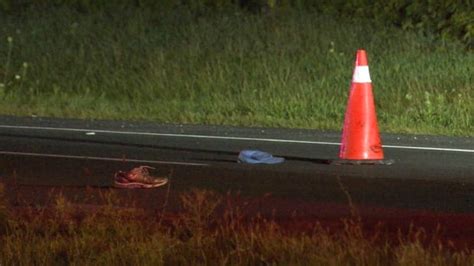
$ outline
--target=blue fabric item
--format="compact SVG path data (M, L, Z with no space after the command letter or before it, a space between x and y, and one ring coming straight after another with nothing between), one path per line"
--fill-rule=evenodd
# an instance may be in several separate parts
M242 163L255 164L276 164L281 163L285 161L285 159L281 157L274 157L269 153L257 150L242 150L239 154L238 158L238 162Z

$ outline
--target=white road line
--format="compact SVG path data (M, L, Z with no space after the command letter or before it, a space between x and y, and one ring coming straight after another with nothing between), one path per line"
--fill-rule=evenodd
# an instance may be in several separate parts
M18 129L41 130L57 131L76 132L82 132L87 133L91 132L108 134L127 135L157 136L166 137L194 138L207 139L237 140L270 142L287 143L312 144L319 145L332 145L339 146L340 143L331 142L313 141L298 140L284 139L262 138L240 137L207 135L185 134L161 133L144 132L126 131L103 130L97 129L66 128L45 127L31 126L20 126L0 125L0 128ZM395 145L383 145L384 148L403 149L421 150L438 151L463 152L470 153L474 153L474 149L443 148L437 147L411 146Z
M474 153L474 150L469 149L465 149L447 148L432 147L412 146L405 146L385 145L381 145L385 148L402 149L425 150L436 151L446 151L459 152Z
M56 158L75 159L93 160L108 161L126 162L141 163L152 163L156 164L175 165L198 166L209 166L209 164L180 162L168 161L144 160L133 159L121 158L100 157L80 156L57 154L32 153L20 152L0 151L0 154L9 155L29 156L36 157Z
M0 125L0 128L21 129L44 130L57 131L80 132L88 133L90 132L110 134L127 135L157 136L166 137L196 138L207 139L239 140L254 141L275 142L294 143L311 144L334 145L340 145L339 143L329 142L306 141L302 140L275 139L265 138L236 137L228 136L203 135L189 134L158 133L146 132L124 131L103 130L93 129L67 128L42 127L24 126L16 126Z

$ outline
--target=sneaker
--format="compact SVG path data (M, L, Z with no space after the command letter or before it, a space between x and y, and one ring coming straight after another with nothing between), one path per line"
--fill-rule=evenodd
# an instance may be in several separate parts
M115 175L114 182L115 187L120 188L153 188L165 185L168 181L168 179L163 177L154 177L149 174L149 169L156 169L148 166L140 166L133 169L127 173L122 171L118 171Z

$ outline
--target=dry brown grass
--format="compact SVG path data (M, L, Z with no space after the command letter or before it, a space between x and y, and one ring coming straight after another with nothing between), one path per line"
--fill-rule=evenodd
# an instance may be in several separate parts
M82 265L86 264L133 265L295 265L474 265L474 250L454 250L436 236L428 234L421 228L413 228L407 233L399 233L398 239L390 239L380 231L369 233L364 230L358 219L341 220L342 229L337 231L331 230L314 221L311 230L293 230L273 220L259 216L249 217L244 214L240 206L229 200L230 196L204 190L192 190L181 195L183 211L177 214L151 215L138 208L117 208L122 205L113 190L104 194L103 204L93 206L72 203L62 193L54 197L49 207L28 207L20 211L9 208L3 198L0 212L5 230L0 236L0 265L50 265L63 264Z

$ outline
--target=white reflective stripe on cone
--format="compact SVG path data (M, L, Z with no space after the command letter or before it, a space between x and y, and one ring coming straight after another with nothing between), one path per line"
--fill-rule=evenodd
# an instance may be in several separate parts
M352 82L361 83L370 83L371 81L369 70L368 66L356 66L354 70Z

